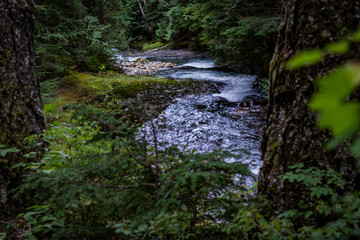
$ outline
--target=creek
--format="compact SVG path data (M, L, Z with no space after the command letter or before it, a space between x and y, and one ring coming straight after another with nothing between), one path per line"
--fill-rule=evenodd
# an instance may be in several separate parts
M253 173L257 175L261 165L261 157L260 146L261 130L265 123L264 119L265 115L264 107L258 106L246 107L239 110L239 106L242 101L247 98L259 98L263 97L251 86L257 76L236 73L223 69L216 65L212 59L199 55L180 55L175 54L151 54L143 55L139 54L127 58L126 60L133 61L140 57L152 61L170 62L176 64L175 68L161 70L154 73L156 77L170 78L180 81L187 79L193 79L199 81L211 81L217 83L219 92L210 94L204 94L188 95L184 97L174 99L173 103L162 112L155 121L158 125L157 134L157 139L161 146L166 146L177 145L178 148L187 151L207 152L219 149L227 150L236 153L241 153L240 157L236 159L227 159L227 161L240 161L248 165Z

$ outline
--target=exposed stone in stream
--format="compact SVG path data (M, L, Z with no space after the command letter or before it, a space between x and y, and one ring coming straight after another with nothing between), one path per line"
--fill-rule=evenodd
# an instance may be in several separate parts
M124 74L131 75L150 75L156 71L163 69L172 68L176 65L174 63L166 62L151 62L145 59L141 58L140 58L135 61L136 62L124 61L119 62L115 65L117 66L123 70Z

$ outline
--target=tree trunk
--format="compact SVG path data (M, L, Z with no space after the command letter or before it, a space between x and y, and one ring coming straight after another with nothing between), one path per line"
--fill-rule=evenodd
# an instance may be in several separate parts
M1 0L0 3L0 108L0 144L6 145L6 148L15 147L23 151L19 153L9 153L4 157L0 155L0 217L16 212L21 209L20 202L13 199L10 191L19 185L21 181L21 172L11 168L11 166L24 160L23 155L26 151L26 143L24 139L33 134L40 134L45 127L45 123L40 95L40 89L35 67L33 35L34 18L33 13L35 6L32 0Z
M104 0L100 0L99 3L100 12L99 15L99 22L103 25L105 25L105 2Z
M353 51L344 56L327 56L321 64L303 69L287 71L284 67L286 62L299 51L321 47L330 42L343 39L360 27L359 23L360 1L350 1L326 0L321 1L307 0L283 0L283 21L279 29L277 46L270 67L270 82L269 105L267 116L267 124L262 141L263 165L260 171L258 193L272 201L272 214L275 215L281 211L296 207L300 200L308 198L308 193L303 186L282 181L279 177L288 171L288 167L296 163L303 163L307 167L332 168L340 171L342 175L349 181L349 190L355 187L357 173L354 169L354 159L348 155L345 145L331 151L324 151L324 146L331 138L328 132L319 130L316 126L316 114L308 110L309 100L315 89L314 80L327 73L336 66L353 59L359 59L359 52Z
M82 68L84 61L84 45L82 37L79 37L78 42L78 54L79 52L77 67L80 70L82 70ZM79 25L80 25L82 29L84 24L84 20L83 5L82 0L78 0L79 6L80 6L78 16Z

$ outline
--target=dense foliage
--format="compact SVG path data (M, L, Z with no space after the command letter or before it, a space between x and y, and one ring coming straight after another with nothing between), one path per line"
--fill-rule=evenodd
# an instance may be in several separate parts
M22 216L26 222L26 231L24 235L29 239L94 239L102 237L109 239L273 239L354 239L359 238L360 210L359 192L344 193L344 187L347 183L338 172L331 169L320 169L299 164L289 167L289 172L281 177L284 181L303 184L309 188L309 199L301 202L298 208L286 211L271 219L267 216L269 206L266 200L255 196L253 190L248 191L243 184L244 176L250 175L245 165L237 163L228 163L223 160L233 155L226 152L215 152L207 154L187 153L178 151L175 147L163 148L156 143L156 125L152 120L147 107L133 103L124 110L118 108L119 101L115 99L99 104L103 109L86 106L71 106L66 108L72 112L72 119L68 124L53 120L57 118L53 105L46 105L45 111L52 124L51 128L41 136L50 144L41 161L26 165L21 164L17 167L26 166L29 170L26 180L19 193L26 192L33 192L33 205ZM142 121L150 120L147 129L140 127L134 119ZM153 135L154 143L150 144L145 141L145 136ZM352 82L352 89L357 86L358 80ZM0 150L2 154L16 149ZM310 63L300 59L300 65Z
M101 79L102 85L96 85L103 94L97 106L79 105L67 106L65 116L72 115L70 121L59 121L54 104L44 105L50 127L43 135L29 138L30 143L41 145L44 141L45 154L39 157L34 151L25 157L39 160L29 164L21 163L13 167L25 168L27 172L25 181L18 192L19 196L30 193L33 197L26 212L19 216L19 225L7 225L8 229L24 227L23 237L27 239L274 239L359 239L360 205L359 191L345 192L344 187L347 183L338 172L326 167L320 169L299 164L289 167L288 173L278 177L291 183L301 184L309 188L308 197L297 208L286 211L273 218L268 217L269 206L266 200L255 196L256 190L246 188L244 179L253 177L245 165L224 160L235 155L225 151L216 151L211 153L181 152L175 147L166 148L159 145L156 139L158 125L153 122L149 108L134 101L122 109L123 102L113 95L109 76ZM205 0L178 0L174 1L136 0L119 1L111 0L37 0L38 7L37 16L36 49L38 68L41 79L54 79L43 84L43 88L51 93L57 78L70 68L89 71L104 70L112 60L112 48L125 49L132 40L152 40L168 42L183 38L190 41L190 45L198 48L205 45L212 54L232 64L242 63L264 65L268 63L274 44L275 27L278 23L276 2L264 0L255 2L248 0L225 1ZM359 64L346 64L318 81L322 91L315 95L310 105L313 109L321 112L319 119L320 127L330 129L335 137L328 147L335 147L347 141L351 143L350 151L356 156L360 156L359 119L359 103L352 100L351 94L360 86ZM288 62L288 70L319 63L326 54L345 54L352 44L360 41L359 31L351 38L300 54ZM0 157L20 150L0 145ZM95 84L95 77L90 80L79 74L89 84ZM6 238L8 233L0 233L0 239ZM147 140L149 135L153 140L151 144ZM120 79L123 85L127 84L126 80ZM147 121L148 127L141 125Z
M114 48L122 50L128 48L130 43L141 41L156 41L161 42L186 41L194 48L208 51L224 64L243 64L260 66L266 70L275 44L275 31L279 20L277 16L279 3L265 0L254 3L250 1L186 1L124 0L120 1L88 0L67 0L63 1L37 0L36 27L36 57L40 79L58 78L66 70L72 67L82 70L95 72L108 66L112 60Z
M72 111L72 119L68 124L53 120L57 118L53 105L47 105L45 109L48 117L53 123L50 129L40 137L51 143L41 160L30 164L19 164L13 167L26 167L28 171L25 182L18 193L33 192L32 204L22 216L26 223L24 236L28 239L181 239L319 239L359 238L358 225L360 221L360 203L358 193L354 192L343 195L343 190L346 183L339 173L331 169L308 168L301 164L289 167L289 171L285 176L281 176L285 181L301 183L310 188L310 200L302 202L299 208L287 211L272 219L267 218L268 206L266 200L256 197L253 189L246 189L244 184L245 176L251 176L246 166L239 163L229 163L223 160L234 155L223 151L218 151L206 154L179 152L176 147L164 148L156 143L156 126L145 106L134 103L128 106L130 112L116 108L117 102L107 104L107 110L81 105L68 106L66 111ZM150 120L147 129L134 122L134 118L141 120ZM155 140L151 145L144 140L150 135ZM16 149L1 150L1 155ZM37 136L29 139L36 142ZM30 153L29 157L37 153Z
M98 71L100 67L105 66L110 62L113 55L111 48L126 48L129 41L129 37L126 32L130 25L130 18L127 13L127 8L120 1L99 1L83 0L73 1L67 0L63 1L43 0L37 0L36 25L35 41L36 45L36 59L38 68L38 72L40 79L48 79L54 77L59 77L67 69L75 65L79 70Z
M250 174L246 166L240 163L223 161L223 159L235 155L221 151L205 154L179 152L175 147L163 148L156 143L156 127L152 122L146 130L128 119L128 113L124 111L107 111L85 106L71 106L70 110L74 111L71 123L54 122L54 126L41 136L51 145L41 161L27 165L30 170L19 193L26 192L34 192L33 205L24 216L29 230L24 235L30 239L96 239L102 237L109 239L150 239L154 237L169 238L197 239L201 238L216 239L224 234L223 229L236 211L240 195L243 191L244 177ZM146 135L153 135L155 142L150 146L145 140ZM149 111L143 106L136 105L128 109L139 109L144 113Z
M278 12L280 4L276 1L243 1L238 0L236 1L192 1L184 10L184 26L190 29L191 32L199 33L193 37L199 42L208 46L208 50L220 60L226 63L261 66L263 69L267 70L276 42L276 32L279 21Z

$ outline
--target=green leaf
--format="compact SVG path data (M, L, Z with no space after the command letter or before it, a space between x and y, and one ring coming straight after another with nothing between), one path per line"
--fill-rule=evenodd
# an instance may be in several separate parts
M339 146L341 144L347 139L348 139L349 136L347 135L343 135L341 136L335 136L327 143L326 148L326 149L330 150L335 148Z
M43 109L44 113L46 114L54 112L56 108L56 103L52 103L50 104L45 104L44 108Z
M297 215L298 213L299 212L295 209L291 209L291 210L286 211L280 214L279 213L279 218L291 218Z
M296 164L288 167L290 169L303 168L304 166L304 164L302 163L298 163L300 164Z
M23 155L25 156L23 157L27 158L31 158L36 157L38 153L36 152L31 152Z
M352 145L351 144L350 150L352 154L355 154L353 155L357 158L360 158L360 137L358 137Z
M2 157L6 157L4 156L8 153L17 153L21 151L22 150L15 148L17 147L11 147L13 148L1 149L0 150L0 154Z
M310 197L312 197L316 196L317 198L321 198L321 196L329 196L334 194L333 190L327 187L324 187L319 186L315 187L312 187L311 190L312 191L310 195Z
M356 80L356 73L352 67L343 67L338 69L334 72L316 81L318 86L319 84L320 90L315 96L315 98L320 96L320 99L315 100L319 101L317 106L315 101L311 101L310 107L316 109L316 107L325 107L331 104L335 104L344 100L353 90L356 85L357 85ZM326 104L327 101L330 104Z
M305 219L307 219L314 213L311 211L307 211L305 214Z
M358 30L351 36L351 40L353 40L355 42L359 42L360 40L360 29Z
M321 88L319 92L314 95L310 102L310 108L318 111L321 113L320 118L318 123L321 128L327 128L331 130L335 136L342 136L343 139L354 133L359 129L360 115L360 104L353 102L346 102L345 100L360 83L360 65L349 64L338 69L333 73L318 80L318 84Z
M58 126L62 124L60 121L55 121L51 124L54 126Z
M360 103L347 103L349 104L338 105L340 106L332 111L324 111L321 116L319 123L319 127L324 129L327 128L331 130L334 135L349 135L355 133L358 128L358 124L360 121L360 114L359 116L360 108Z
M344 54L348 52L350 47L350 41L346 40L344 40L342 41L336 42L328 44L325 48L329 53L336 54Z
M0 234L0 240L6 239L7 234L3 232L1 233Z
M11 168L11 169L19 167L23 167L27 166L27 164L23 162L20 163L16 164L14 164Z
M301 67L310 66L319 63L323 58L323 52L319 49L312 49L314 50L310 50L302 52L291 58L286 64L286 69L290 70L292 69L296 69Z

